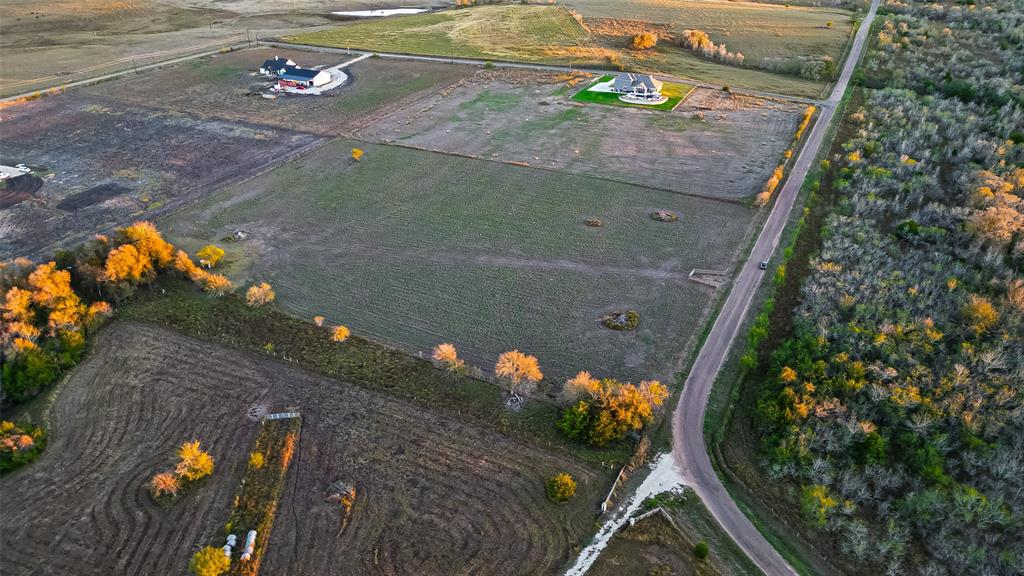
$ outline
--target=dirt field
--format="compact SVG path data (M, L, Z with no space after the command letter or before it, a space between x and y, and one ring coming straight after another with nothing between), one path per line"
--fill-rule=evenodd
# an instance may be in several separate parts
M143 65L173 57L213 50L246 41L247 36L263 38L337 24L329 15L329 11L429 4L418 0L296 0L285 3L270 0L98 0L7 0L0 4L0 47L3 51L4 64L0 74L0 96L17 94L99 74L131 69L134 64Z
M231 123L98 99L83 94L71 93L20 104L6 109L0 132L0 162L28 164L45 181L41 188L0 213L0 235L5 239L0 250L0 257L27 256L49 256L58 244L69 245L139 217L151 218L229 183L240 180L294 152L316 144L322 139L315 135L245 123Z
M293 60L303 67L333 66L355 57L347 55L259 48L234 52L148 72L137 78L132 77L84 88L82 92L99 97L226 119L243 121L329 135L343 134L387 112L477 72L477 68L422 62L411 62L375 59L360 61L345 71L350 74L350 82L324 96L283 96L273 100L262 99L258 94L267 81L254 73L265 60L276 55Z
M566 84L525 83L524 79L544 77L516 74L517 83L504 82L501 74L480 75L479 80L465 82L457 89L437 94L358 132L358 137L497 160L523 162L534 166L603 177L619 181L697 195L735 199L748 198L759 191L791 142L804 107L701 89L694 90L674 111L652 111L594 104L578 105L570 100Z
M501 351L517 348L538 356L546 375L555 378L582 370L636 380L647 376L670 380L714 291L686 278L692 268L728 269L755 212L744 205L658 191L586 177L395 147L339 141L245 184L230 188L158 224L174 242L192 250L241 228L250 234L246 241L226 243L229 276L241 283L254 278L269 280L276 289L279 305L305 319L320 314L357 332L413 352L451 341L471 363L490 368ZM643 318L637 331L617 332L601 326L601 316L625 308L637 309ZM656 222L649 215L662 208L679 214L679 222ZM355 164L348 156L355 144L366 148L363 160ZM587 217L601 218L605 226L594 229L583 224Z
M50 446L36 464L0 480L3 495L1 559L5 574L183 574L191 553L203 545L217 544L257 426L246 414L256 404L274 411L296 406L303 414L302 440L291 468L264 564L263 574L321 575L326 574L538 574L556 572L591 526L594 504L605 486L601 475L568 457L523 445L481 427L464 423L453 413L441 413L378 395L257 356L217 347L151 326L119 323L103 330L89 359L77 368L60 393L53 408ZM144 486L150 476L171 463L176 445L198 437L217 461L213 477L165 510L151 501ZM580 483L577 497L565 505L550 504L544 498L543 479L564 469ZM347 528L340 530L341 511L324 500L329 486L338 479L355 485L359 495Z

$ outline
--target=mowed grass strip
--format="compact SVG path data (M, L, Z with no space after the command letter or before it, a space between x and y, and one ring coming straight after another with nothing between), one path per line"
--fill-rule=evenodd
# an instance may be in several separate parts
M429 55L535 61L551 61L550 50L587 45L590 41L587 33L565 8L553 6L482 6L475 8L370 20L343 25L334 29L287 36L283 40L296 43L379 51Z
M625 106L666 111L672 111L695 87L691 85L672 82L663 82L662 95L668 98L665 102L655 105L648 105L626 102L620 99L620 93L600 92L590 90L594 85L611 80L614 76L606 75L574 94L572 99L579 102L596 103L600 104Z

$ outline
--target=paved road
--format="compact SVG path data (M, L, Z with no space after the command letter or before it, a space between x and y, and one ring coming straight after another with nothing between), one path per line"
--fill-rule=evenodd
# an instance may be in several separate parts
M564 65L551 65L506 61L451 57L418 55L403 53L375 52L354 49L338 48L281 42L261 39L259 45L289 49L328 53L355 54L375 54L382 58L398 59L477 66L491 65L495 67L501 67L556 72L566 72L569 68ZM777 93L736 88L730 88L733 93L820 105L823 101ZM721 85L712 84L688 78L655 74L660 78L670 81L675 81L710 89L722 89ZM585 68L575 68L578 70L595 74L618 74L622 71Z
M773 208L755 245L734 283L730 293L695 362L687 379L674 415L673 429L674 433L673 452L684 479L702 499L705 505L726 531L758 566L769 576L793 575L798 574L755 527L733 501L714 470L705 444L704 429L704 413L711 389L742 322L748 311L752 297L766 272L759 269L758 262L769 259L776 249L800 189L809 170L824 142L826 132L862 54L880 0L873 0L869 11L855 37L852 48L831 95L822 107L820 117L814 125Z

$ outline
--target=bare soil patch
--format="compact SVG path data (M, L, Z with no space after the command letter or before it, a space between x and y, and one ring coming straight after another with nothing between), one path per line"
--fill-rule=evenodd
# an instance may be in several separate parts
M31 466L0 480L5 502L0 512L3 527L0 559L7 574L183 574L191 554L201 546L222 540L222 528L259 424L247 418L247 408L257 401L276 409L297 405L303 416L302 439L288 475L263 568L264 574L534 574L555 572L590 528L594 504L605 484L600 473L569 457L522 444L450 413L427 409L254 355L227 349L151 326L119 322L101 332L91 356L76 369L53 405L51 443L43 456ZM150 499L144 485L178 443L199 437L217 462L214 475L171 508L164 509ZM563 506L545 501L544 479L561 470L570 472L580 485L576 498ZM338 481L355 487L359 495L345 527L342 510L324 497Z
M137 218L152 218L245 177L321 140L315 135L246 123L233 123L106 100L77 93L72 93L29 102L6 109L0 141L5 154L35 166L44 166L48 173L31 199L25 199L0 214L0 225L6 233L0 257L24 256L46 257L58 246L69 245Z
M551 83L548 76L538 76L535 84L509 83L499 79L478 79L430 97L358 132L361 137L426 149L603 177L614 180L696 195L735 199L747 198L759 191L791 142L803 108L797 105L697 89L672 112L577 104L567 99L571 88L563 83ZM703 111L703 118L693 117Z

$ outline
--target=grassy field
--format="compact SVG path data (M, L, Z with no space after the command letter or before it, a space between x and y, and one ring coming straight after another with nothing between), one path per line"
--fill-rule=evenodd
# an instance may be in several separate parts
M551 52L587 44L589 39L586 32L566 9L559 7L537 6L512 6L506 5L377 19L345 25L334 29L288 36L283 40L300 43L419 54L453 55L465 57L520 60L543 62L551 60Z
M490 6L350 23L336 28L289 36L284 39L297 43L411 53L611 68L619 61L626 69L662 73L737 87L817 97L825 83L754 69L764 57L812 57L829 55L840 58L853 25L849 12L833 9L790 7L749 3L648 1L637 5L638 14L632 4L595 2L589 5L585 0L577 8L585 17L583 26L563 7ZM745 52L748 67L742 68L720 64L698 56L664 39L654 50L634 51L628 48L631 29L656 25L676 33L686 28L704 28L717 43L725 42L730 50Z
M457 404L437 410L285 364L265 354L227 348L153 326L119 322L102 330L90 355L70 376L53 405L51 442L37 463L0 479L5 506L0 507L0 560L7 575L181 574L194 550L220 540L259 425L250 416L251 409L277 411L296 406L302 413L302 438L293 458L263 562L264 574L514 574L553 573L567 561L572 549L592 528L595 505L608 483L607 474L568 455L509 438L458 414ZM163 508L150 498L145 484L177 444L198 438L217 462L213 475L171 508ZM578 495L564 505L549 504L544 494L544 479L564 470L578 481ZM343 530L340 506L326 500L331 485L339 480L355 486L360 495Z
M595 84L611 80L614 76L606 75L593 82L573 95L572 99L579 102L596 103L608 105L623 106L666 111L670 111L676 108L683 99L695 88L690 85L671 82L663 82L662 95L669 99L665 102L657 105L634 104L622 101L616 93L590 91L589 88Z
M661 504L672 518L673 524L659 514L644 519L618 533L601 554L589 573L599 576L612 576L622 574L672 574L682 576L748 576L762 573L721 528L692 490L686 489L681 496L667 493L659 495L652 500L652 507ZM699 542L707 543L710 555L704 559L698 559L694 554L694 547Z
M418 97L432 92L475 73L474 68L444 64L373 59L359 62L349 68L350 81L326 97L283 96L271 101L257 96L267 79L253 74L263 61L276 55L292 59L304 67L332 66L353 58L347 55L260 48L216 56L147 72L139 78L128 78L81 89L85 93L114 100L221 118L290 128L320 134L334 135L345 133Z
M760 190L792 140L801 107L706 89L696 89L672 112L652 111L639 108L583 104L572 101L567 84L552 82L548 75L494 70L444 93L432 96L356 133L359 137L482 158L513 162L702 196L745 200Z
M223 244L232 263L226 270L235 280L266 279L275 286L281 306L303 318L324 314L329 322L346 324L356 332L413 351L426 351L441 342L452 342L470 362L489 369L502 351L517 348L538 356L545 373L555 379L583 369L635 380L651 376L670 381L713 290L686 279L691 268L727 268L754 212L744 205L698 198L566 174L406 149L340 141L236 188L231 188L159 224L175 242L192 249L241 228L250 233L248 240ZM638 331L616 332L602 327L600 317L620 308L636 309L643 315ZM674 223L655 222L649 215L659 209L673 210L681 217ZM347 157L352 146L364 146L366 155L356 164ZM588 216L604 220L602 229L583 225Z

